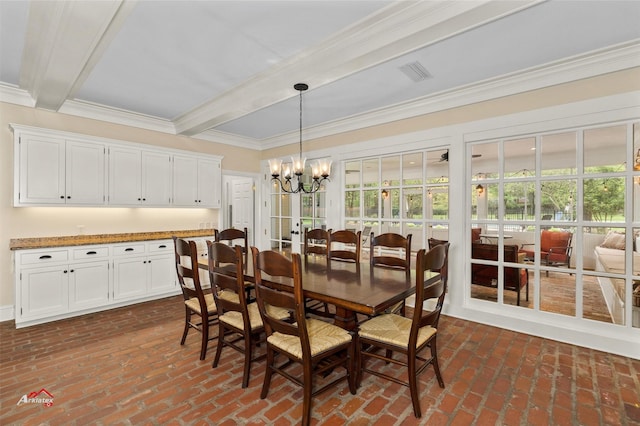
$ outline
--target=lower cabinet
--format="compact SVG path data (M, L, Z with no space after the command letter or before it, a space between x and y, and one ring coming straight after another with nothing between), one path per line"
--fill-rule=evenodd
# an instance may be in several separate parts
M110 244L49 249L20 250L15 253L16 327L22 327L158 298L179 293L175 270L173 244L172 240L156 240L122 244Z

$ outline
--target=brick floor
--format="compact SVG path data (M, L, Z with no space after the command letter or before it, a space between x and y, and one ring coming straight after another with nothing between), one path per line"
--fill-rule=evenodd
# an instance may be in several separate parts
M236 352L225 347L218 369L211 369L215 343L211 343L206 361L199 361L200 336L190 334L184 347L179 345L183 322L182 298L175 297L18 330L12 322L0 323L0 425L120 424L231 425L297 425L301 414L301 391L280 377L274 377L269 395L264 401L259 399L265 362L255 363L248 389L241 389L242 357ZM550 425L640 425L640 361L547 340L444 316L440 322L438 344L445 389L439 389L431 368L421 374L420 389L423 419L413 417L408 389L366 374L357 395L351 395L345 384L316 397L313 402L312 423L316 425ZM54 406L46 407L42 404L16 404L22 396L45 389L54 396Z

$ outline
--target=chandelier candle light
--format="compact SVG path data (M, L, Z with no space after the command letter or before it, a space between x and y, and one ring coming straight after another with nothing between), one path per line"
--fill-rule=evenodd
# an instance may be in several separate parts
M305 187L303 180L303 176L306 160L302 155L302 93L308 89L308 85L304 83L298 83L294 85L294 89L299 91L300 108L299 149L299 154L298 158L291 157L291 163L284 163L279 159L273 159L269 160L269 164L272 180L276 180L280 185L282 191L289 193L297 193L301 192L308 193L313 193L319 190L323 181L328 180L330 174L331 160L318 160L311 165L312 173L312 181L310 187ZM297 180L297 185L292 182L293 175L295 175Z

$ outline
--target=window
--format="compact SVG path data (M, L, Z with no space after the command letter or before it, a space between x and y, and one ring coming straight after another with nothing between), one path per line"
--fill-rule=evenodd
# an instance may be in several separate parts
M469 214L471 227L481 229L481 241L472 245L470 297L478 300L627 326L631 306L632 327L640 327L639 308L628 300L640 281L640 222L640 122L614 124L474 143L469 145L467 151L471 166L469 189L471 210Z
M392 232L405 235L412 234L412 249L416 251L427 246L427 238L448 239L449 213L449 171L447 150L439 149L384 156L350 160L344 162L344 204L345 228L378 234Z

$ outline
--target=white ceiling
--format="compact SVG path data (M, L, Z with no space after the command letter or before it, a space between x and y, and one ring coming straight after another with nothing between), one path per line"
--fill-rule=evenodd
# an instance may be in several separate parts
M425 112L417 104L436 110L457 105L511 93L501 91L479 95L479 88L517 79L530 89L560 83L559 77L532 81L546 69L569 68L573 79L640 65L640 1L382 1L292 1L10 1L0 0L0 100L201 138L262 148L289 142L297 135L299 98L292 85L306 81L311 89L304 94L304 131L327 134L367 124L367 117L376 117L377 122L402 118ZM425 67L431 77L416 83L401 71L401 66L417 62ZM607 66L588 60L608 52L627 50L634 54L631 60L606 60Z

